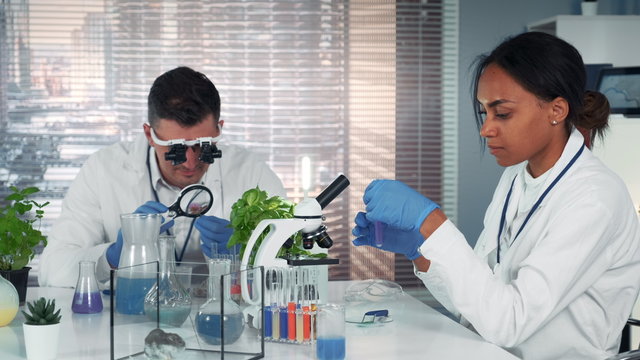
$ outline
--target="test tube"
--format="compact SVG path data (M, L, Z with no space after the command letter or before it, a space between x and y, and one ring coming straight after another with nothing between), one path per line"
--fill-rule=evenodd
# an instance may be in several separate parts
M288 312L288 338L290 342L295 342L296 338L296 298L295 300L296 294L296 272L295 268L289 268L290 282L289 297L289 301L287 306Z
M280 291L282 284L282 277L280 269L273 269L273 277L275 278L273 286L273 290L271 299L272 301L271 305L272 315L272 340L280 340L280 315L278 303L278 298L280 295L279 289Z
M302 292L303 280L303 268L299 266L296 270L296 292L297 296L296 309L296 343L303 343L303 324L302 303L304 300L304 296Z
M382 222L376 221L375 223L374 221L375 242L375 246L378 247L382 247L384 239L383 238L384 225Z
M266 279L265 283L266 291L265 302L266 304L263 311L264 317L264 335L265 339L271 339L272 335L272 322L271 301L273 290L273 285L272 270L267 268L265 279Z
M301 342L306 343L310 341L311 317L310 313L309 280L309 268L304 268L302 272L302 296L303 300L302 307L302 341L298 340Z
M286 270L282 270L282 282L280 298L280 339L286 342L288 337L288 312L287 305L288 301L289 279L288 274Z

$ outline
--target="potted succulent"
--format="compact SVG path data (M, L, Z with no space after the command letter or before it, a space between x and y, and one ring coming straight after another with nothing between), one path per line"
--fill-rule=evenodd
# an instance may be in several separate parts
M44 213L43 209L49 202L41 204L27 197L40 191L35 187L28 187L21 190L14 186L10 186L11 194L4 199L6 203L0 210L0 274L13 284L18 292L20 304L24 304L28 279L28 273L30 269L27 265L33 258L35 254L35 247L42 243L45 247L48 241L38 228Z
M30 314L22 310L26 320L23 324L24 341L26 350L27 358L31 360L42 360L55 359L57 356L61 317L60 313L60 309L56 307L55 300L49 300L42 297L32 302L27 302L27 306Z

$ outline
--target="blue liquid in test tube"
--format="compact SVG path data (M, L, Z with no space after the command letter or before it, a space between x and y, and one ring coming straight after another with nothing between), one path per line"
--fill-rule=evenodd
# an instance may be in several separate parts
M383 238L384 224L381 222L376 221L374 224L375 236L375 246L378 247L382 247L384 239Z

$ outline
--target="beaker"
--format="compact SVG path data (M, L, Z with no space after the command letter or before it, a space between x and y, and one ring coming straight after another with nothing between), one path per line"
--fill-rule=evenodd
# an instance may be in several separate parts
M144 301L144 310L147 317L154 321L158 321L158 314L160 323L178 327L182 325L189 315L191 310L192 299L188 292L177 278L175 270L175 236L169 235L160 235L158 239L159 263L159 272L158 280L147 294Z
M73 313L86 314L100 313L103 309L103 303L97 281L95 275L95 261L79 261L79 273L72 304L72 309Z
M162 218L160 214L132 214L121 214L121 222L123 238L123 244L116 282L115 298L117 312L124 314L144 314L144 300L146 295L156 282L158 273L158 253L156 244L159 235Z
M208 259L209 270L208 287L208 299L200 308L197 316L196 323L197 332L206 343L213 345L230 344L239 339L244 329L244 319L241 309L238 304L231 299L230 292L230 274L229 276L231 261L228 259Z
M341 360L345 358L346 349L345 332L345 310L343 305L337 304L324 304L318 306L317 319L317 325L316 359L321 360Z

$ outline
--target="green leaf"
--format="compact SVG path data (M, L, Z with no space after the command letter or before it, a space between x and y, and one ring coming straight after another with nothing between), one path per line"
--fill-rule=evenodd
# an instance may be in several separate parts
M20 193L26 197L27 196L36 193L40 191L37 187L28 187L24 189L20 192Z
M47 244L46 238L37 228L45 212L41 209L49 204L49 201L42 204L26 198L40 190L35 187L29 187L21 190L14 186L10 186L12 193L6 197L9 203L0 209L0 259L0 269L7 270L13 269L14 270L20 269L27 265L34 257L34 247L41 243L46 246ZM35 209L34 213L30 212Z

